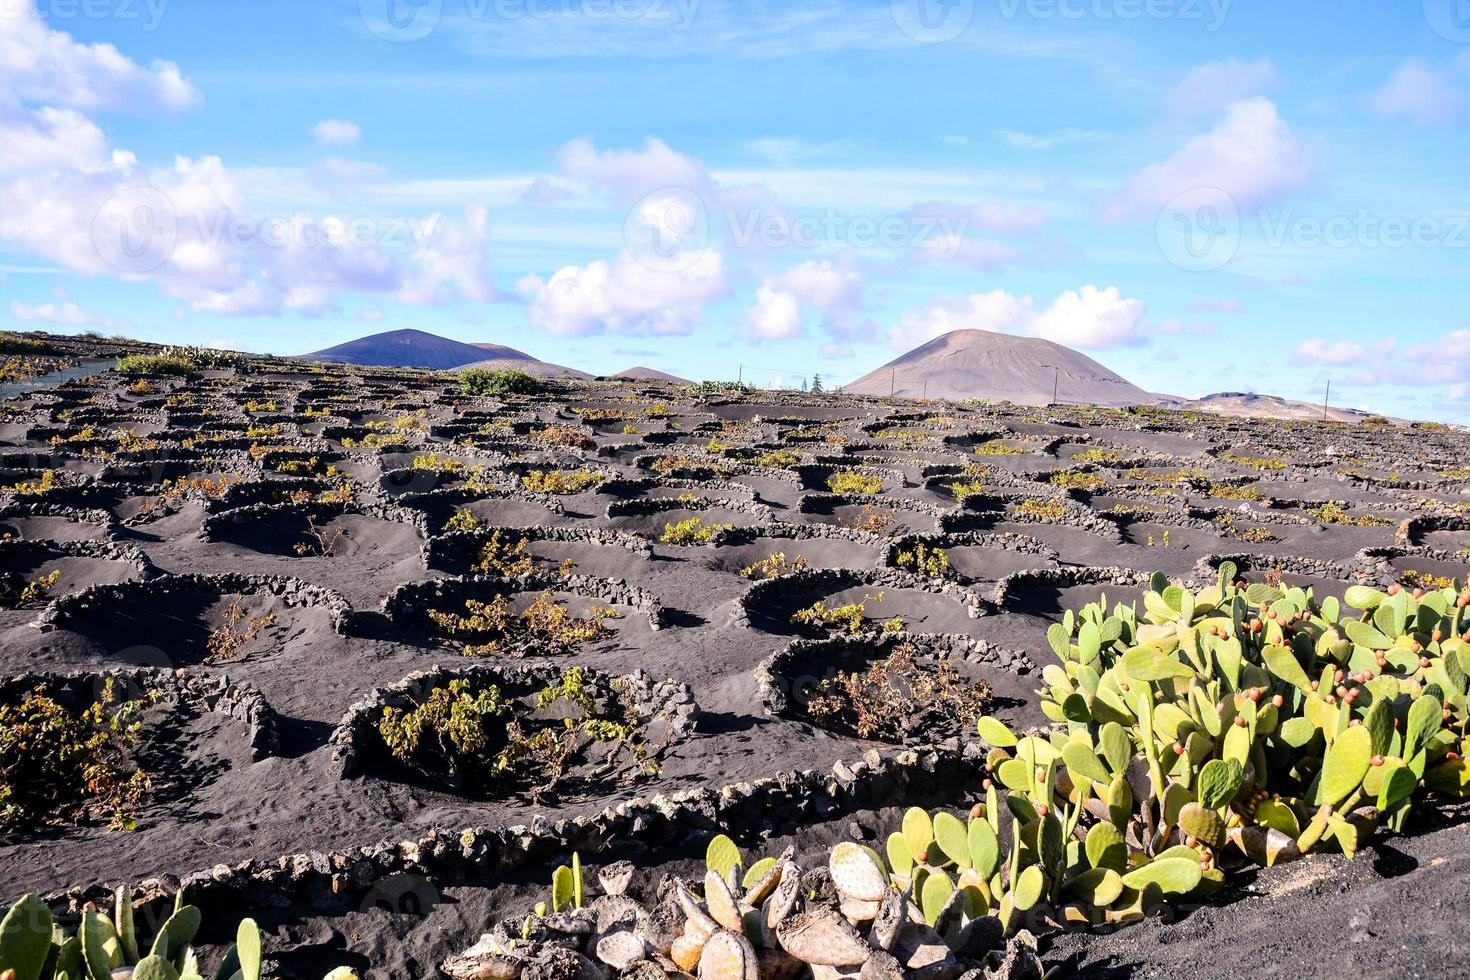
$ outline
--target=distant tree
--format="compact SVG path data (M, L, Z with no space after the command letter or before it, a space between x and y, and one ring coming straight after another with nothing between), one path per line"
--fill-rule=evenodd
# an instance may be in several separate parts
M808 385L807 381L804 376L801 380L800 390L804 392L808 391Z
M820 375L818 374L813 376L810 392L817 393L822 393L824 390Z

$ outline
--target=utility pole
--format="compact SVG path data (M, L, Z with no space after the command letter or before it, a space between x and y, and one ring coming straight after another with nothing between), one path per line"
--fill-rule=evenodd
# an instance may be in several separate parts
M1056 368L1054 375L1054 389L1052 403L1054 405L1058 403L1059 385L1059 368Z
M927 379L923 379L923 392L922 396L923 400L927 400Z
M896 369L891 369L890 388L890 397L893 397L895 393L896 379Z
M743 363L739 365L737 377L737 385L743 385Z
M1327 381L1326 393L1324 397L1323 410L1323 421L1328 422L1328 405L1330 398L1330 377Z

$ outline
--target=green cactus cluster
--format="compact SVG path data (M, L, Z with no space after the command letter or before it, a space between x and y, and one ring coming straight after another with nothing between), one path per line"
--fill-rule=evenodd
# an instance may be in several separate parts
M70 934L53 920L49 907L34 895L25 896L11 908L0 924L0 980L112 980L121 976L137 980L206 980L198 959L191 945L203 921L199 908L183 903L182 892L177 895L174 910L145 947L136 928L130 888L118 887L110 911L99 910L90 904L84 909L76 934ZM239 923L235 944L228 949L218 969L209 975L216 980L261 980L263 959L261 934L254 920L246 918ZM329 972L325 980L357 980L357 974L346 967Z
M1182 844L1192 846L1207 867L1228 851L1265 866L1329 848L1353 855L1381 823L1400 831L1417 800L1430 793L1459 798L1470 796L1467 693L1470 689L1470 590L1458 585L1436 591L1351 587L1343 598L1316 599L1309 589L1236 581L1237 568L1226 562L1215 585L1193 592L1155 576L1139 610L1119 604L1109 612L1105 597L1051 627L1047 638L1059 662L1043 668L1042 710L1059 726L1046 738L1017 739L991 718L982 720L979 734L992 748L990 762L1000 784L1046 804L1082 809L1129 841L1128 864L1157 858ZM1148 795L1137 800L1123 775L1132 765L1147 772Z

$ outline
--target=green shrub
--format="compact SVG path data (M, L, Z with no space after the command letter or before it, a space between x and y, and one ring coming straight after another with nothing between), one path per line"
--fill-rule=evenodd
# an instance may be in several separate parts
M882 476L865 474L857 471L846 470L833 473L828 477L827 486L832 492L838 494L871 495L879 493L883 487Z
M37 688L15 704L0 705L0 829L13 830L43 826L65 818L86 820L105 819L114 830L132 827L134 815L151 783L135 761L139 724L133 718L148 701L120 701L109 682L98 701L77 712L54 701L43 688Z
M136 354L123 357L117 362L116 369L121 374L155 374L185 376L196 375L199 371L198 365L194 362L176 355L154 354Z
M42 340L7 331L0 331L0 354L42 354L49 353L52 349L49 344Z
M542 391L542 384L538 379L523 371L508 369L467 368L459 373L458 382L462 391L469 395L532 395Z

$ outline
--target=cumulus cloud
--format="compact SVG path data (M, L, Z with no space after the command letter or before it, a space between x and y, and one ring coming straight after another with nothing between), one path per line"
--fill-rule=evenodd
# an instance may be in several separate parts
M658 268L649 267L625 249L611 261L598 260L584 266L566 265L546 279L531 274L517 282L517 293L529 304L528 317L531 323L555 335L582 336L606 332L655 335L686 334L702 319L707 305L728 295L729 287L721 253L712 248Z
M820 316L822 328L836 340L847 340L870 327L857 322L863 306L863 279L859 271L850 265L821 260L802 263L762 282L757 291L756 305L748 310L744 331L748 337L765 340L789 339L801 335L808 310Z
M1103 218L1112 222L1137 217L1155 217L1161 207L1185 192L1206 188L1222 190L1242 208L1264 204L1309 182L1313 173L1312 154L1279 115L1275 105L1265 98L1255 98L1232 105L1216 128L1193 139L1165 161L1144 168L1129 178L1120 194L1103 201Z
M53 301L32 305L17 300L10 303L10 314L16 320L28 323L41 323L53 325L75 327L99 327L111 329L115 326L114 322L81 307L69 299L63 291L58 290L53 293Z
M1165 110L1172 124L1183 124L1196 119L1215 116L1230 106L1262 94L1278 84L1280 79L1272 60L1263 58L1252 62L1230 59L1196 66L1165 98Z
M1295 360L1299 363L1324 366L1342 366L1362 363L1367 360L1370 352L1366 346L1347 340L1328 340L1324 338L1311 338L1300 344L1295 353Z
M312 134L317 143L323 146L339 146L356 144L361 138L361 130L355 123L344 119L324 119L312 126Z
M0 100L40 102L87 111L104 110L145 111L158 108L174 111L186 108L200 100L196 89L182 78L176 64L159 60L145 68L132 61L111 44L81 44L65 32L48 28L31 0L10 0L0 5Z
M443 302L453 297L479 302L494 298L485 258L488 219L483 209L469 208L462 223L434 215L419 219L369 219L331 213L275 215L252 212L236 177L218 156L176 157L169 166L147 167L130 151L110 145L99 126L83 112L113 108L114 94L137 106L181 108L193 100L192 89L168 66L143 71L108 45L78 45L66 34L39 26L32 6L0 3L0 70L0 110L0 240L0 244L47 258L71 272L156 284L164 295L187 303L191 310L233 315L272 315L287 310L316 314L330 309L345 291L389 295L407 303ZM27 310L35 316L76 316L63 302ZM367 177L366 164L333 166L337 185L350 173ZM29 105L38 99L61 104Z
M1142 301L1125 297L1115 285L1101 289L1092 284L1064 292L1040 310L1031 296L1017 296L1001 289L964 296L943 296L921 309L907 311L889 335L894 347L907 349L957 329L976 329L1036 337L1075 348L1100 349L1141 344L1148 338L1145 326L1146 306Z
M568 142L558 151L557 164L562 174L596 189L608 192L625 203L635 201L655 191L680 188L699 193L711 190L714 184L704 166L693 158L672 149L661 139L649 138L640 150L599 150L591 140L579 139Z
M1443 126L1452 123L1458 116L1465 103L1465 97L1448 71L1432 69L1423 60L1413 59L1396 68L1384 85L1369 98L1369 106L1384 119L1400 119L1422 126Z

